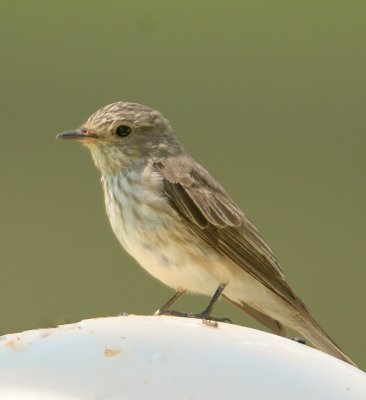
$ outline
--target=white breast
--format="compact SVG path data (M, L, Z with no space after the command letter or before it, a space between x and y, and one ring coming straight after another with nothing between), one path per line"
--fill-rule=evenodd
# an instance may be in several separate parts
M176 289L184 289L205 294L212 295L220 282L212 275L212 266L217 263L217 254L209 251L204 243L198 246L199 239L192 237L180 221L167 201L162 195L162 184L161 179L157 174L153 174L146 168L138 170L131 170L126 173L102 178L107 212L113 231L126 251L133 257L151 274L168 285Z

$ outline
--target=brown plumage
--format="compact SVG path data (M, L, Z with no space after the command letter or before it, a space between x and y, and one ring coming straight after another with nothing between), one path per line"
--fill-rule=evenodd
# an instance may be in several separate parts
M204 168L187 155L173 134L170 124L159 112L135 103L118 102L105 107L93 114L80 129L60 134L59 137L81 140L91 150L94 161L101 172L107 211L113 230L123 246L148 272L176 290L178 294L189 291L212 295L218 287L224 288L222 296L280 335L286 336L285 326L293 328L313 343L317 348L349 363L354 364L328 336L310 314L306 306L286 282L284 275L273 254L256 229L239 208Z
M306 323L305 328L294 327L319 348L349 363L354 364L340 349L324 331L311 315L303 302L294 292L285 280L284 275L273 254L256 229L229 197L221 186L211 177L207 171L188 156L184 154L179 157L171 157L155 162L154 167L164 176L164 188L173 208L179 213L187 227L210 246L231 260L274 293L279 296L298 312ZM276 333L282 335L286 334L283 324L243 302L236 302L224 295L226 299L242 309L263 324Z

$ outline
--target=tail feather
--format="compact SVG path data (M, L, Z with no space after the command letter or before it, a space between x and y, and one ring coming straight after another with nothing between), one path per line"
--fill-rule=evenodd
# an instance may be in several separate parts
M295 310L292 305L288 304L286 306L291 308L294 313L287 313L287 318L284 319L282 315L277 314L275 318L266 313L255 308L246 303L242 300L238 302L223 294L224 298L238 307L266 326L275 333L282 336L286 336L285 326L294 329L314 345L318 349L350 364L356 367L357 366L339 347L326 333L312 316L306 306L299 299L299 307ZM291 318L288 314L293 314Z
M297 326L296 330L307 339L318 349L333 356L346 362L356 367L358 367L339 347L324 331L317 322L312 320L311 322L306 322L306 324L301 326Z

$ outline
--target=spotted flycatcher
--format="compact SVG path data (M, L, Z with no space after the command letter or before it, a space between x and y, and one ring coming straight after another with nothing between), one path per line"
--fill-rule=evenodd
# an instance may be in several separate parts
M252 316L277 334L286 336L285 326L292 328L309 340L319 349L349 363L354 364L329 337L311 315L306 306L286 282L283 272L272 252L255 228L240 209L206 170L187 154L174 135L170 124L161 113L143 105L127 102L117 102L98 110L78 129L61 133L56 137L78 140L89 148L97 168L101 171L107 213L113 230L125 250L152 275L177 291L175 295L159 310L158 314L184 315L170 310L172 303L187 291L213 296L207 308L197 316L209 319L213 304L220 295Z

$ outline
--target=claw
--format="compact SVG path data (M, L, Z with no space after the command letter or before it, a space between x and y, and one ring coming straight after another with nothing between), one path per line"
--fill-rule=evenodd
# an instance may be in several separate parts
M294 337L290 339L298 343L306 345L304 344L306 344L306 340L303 338L298 337Z

